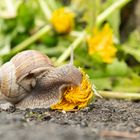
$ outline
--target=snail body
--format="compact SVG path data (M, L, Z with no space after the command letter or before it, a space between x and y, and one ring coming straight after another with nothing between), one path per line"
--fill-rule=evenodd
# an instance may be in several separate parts
M4 101L9 103L12 105L14 105L19 108L46 108L53 104L57 103L60 99L66 87L71 86L76 86L80 84L82 79L82 76L80 71L74 66L72 64L68 64L57 67L54 67L48 56L45 55L37 51L33 50L27 50L29 51L24 51L16 55L8 62L4 64L0 67L0 104Z

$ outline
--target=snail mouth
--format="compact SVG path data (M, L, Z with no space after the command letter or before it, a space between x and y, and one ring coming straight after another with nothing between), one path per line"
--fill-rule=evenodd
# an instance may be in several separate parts
M78 86L73 85L71 86L66 86L65 88L65 85L62 89L62 91L64 87L64 90L62 95L61 93L61 98L60 98L58 103L54 105L51 106L52 109L62 110L67 111L71 111L83 108L87 106L92 99L93 98L93 94L92 87L90 83L87 75L82 71L83 76L81 84Z
M61 100L62 99L64 94L67 90L67 89L72 87L76 87L76 85L74 84L63 84L63 85L59 87L59 91L57 92L59 92L59 96L58 99Z

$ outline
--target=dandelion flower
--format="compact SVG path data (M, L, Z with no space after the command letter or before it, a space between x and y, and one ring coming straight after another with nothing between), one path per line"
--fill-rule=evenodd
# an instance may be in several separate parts
M81 85L77 87L68 87L64 93L62 99L56 104L50 107L53 109L55 109L67 111L71 111L76 109L80 109L86 107L90 102L93 98L94 93L93 95L92 87L89 81L88 75L82 70L81 71L83 75L83 77Z
M66 8L61 8L59 9L58 9L53 12L51 20L52 24L57 32L60 33L67 33L71 31L74 25L74 13L68 9Z
M99 31L96 29L94 29L93 34L93 35L88 38L87 41L89 47L89 51L88 49L90 55L95 55L95 54L99 55L104 63L112 63L113 60L116 54L117 50L114 45L113 42L113 34L111 29L109 25L110 24L105 24L105 26L101 29L103 30Z

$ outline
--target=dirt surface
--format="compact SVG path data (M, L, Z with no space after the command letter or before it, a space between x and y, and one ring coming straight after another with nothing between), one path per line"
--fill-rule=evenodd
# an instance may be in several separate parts
M111 100L99 99L92 103L88 107L78 112L68 112L68 113L49 110L44 109L40 109L30 110L28 109L24 111L18 110L12 113L8 112L0 112L0 140L39 140L49 139L52 140L91 140L95 139L102 140L127 140L131 139L140 140L140 102L135 102L123 101Z

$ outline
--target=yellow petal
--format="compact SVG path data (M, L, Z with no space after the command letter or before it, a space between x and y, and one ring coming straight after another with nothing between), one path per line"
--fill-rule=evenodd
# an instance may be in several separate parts
M102 59L103 62L108 63L112 63L113 60L116 54L117 50L114 45L113 42L113 33L109 25L110 24L105 24L103 28L101 30L97 30L96 27L93 32L93 35L91 36L87 39L88 47L89 51L88 49L89 55L91 55L98 54Z
M52 15L51 22L55 29L58 33L66 33L72 30L72 29L74 25L74 16L75 16L73 12L66 8L62 8L55 10Z

